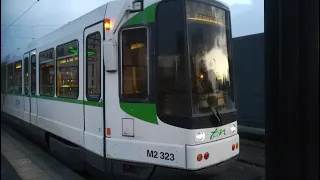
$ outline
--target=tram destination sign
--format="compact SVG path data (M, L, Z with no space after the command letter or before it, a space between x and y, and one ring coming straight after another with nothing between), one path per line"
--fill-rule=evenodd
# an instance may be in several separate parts
M209 23L213 23L218 25L225 26L225 11L219 8L209 5L203 3L195 2L187 2L186 5L186 9L187 19L192 20L201 21Z

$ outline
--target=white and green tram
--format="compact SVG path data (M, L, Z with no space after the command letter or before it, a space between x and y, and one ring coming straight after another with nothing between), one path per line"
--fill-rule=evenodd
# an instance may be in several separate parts
M208 177L224 171L239 153L239 144L233 88L230 10L224 3L213 0L119 0L108 2L104 5L88 13L18 50L1 63L1 114L10 124L34 138L36 142L45 147L56 157L75 170L88 170L118 179L179 179Z

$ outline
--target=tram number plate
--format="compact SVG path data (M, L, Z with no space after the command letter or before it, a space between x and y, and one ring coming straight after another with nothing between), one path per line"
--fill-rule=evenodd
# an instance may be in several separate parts
M172 153L164 152L160 152L152 150L147 150L147 157L159 159L174 161L174 154Z

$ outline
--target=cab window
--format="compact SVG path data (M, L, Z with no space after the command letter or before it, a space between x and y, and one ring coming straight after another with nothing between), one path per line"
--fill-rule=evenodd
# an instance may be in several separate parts
M136 100L147 99L149 95L148 76L148 32L147 28L143 27L127 29L121 30L121 46L122 68L121 66L122 74L122 98L127 99L132 99Z

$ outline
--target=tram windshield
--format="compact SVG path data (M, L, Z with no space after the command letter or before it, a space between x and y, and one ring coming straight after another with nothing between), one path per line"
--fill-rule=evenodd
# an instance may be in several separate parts
M157 101L157 115L162 121L172 125L187 128L204 128L215 127L235 121L235 113L232 86L232 79L229 72L230 69L229 62L232 62L230 58L230 48L231 28L228 8L221 4L215 1L208 1L209 4L195 1L187 1L174 0L170 1L162 1L157 5L156 16L156 35L155 39L156 69Z
M219 113L233 108L232 94L229 69L229 50L228 33L229 19L225 10L199 2L187 1L186 4L187 21L189 52L192 99L192 108L193 116L201 116L213 113L212 109L216 109Z

